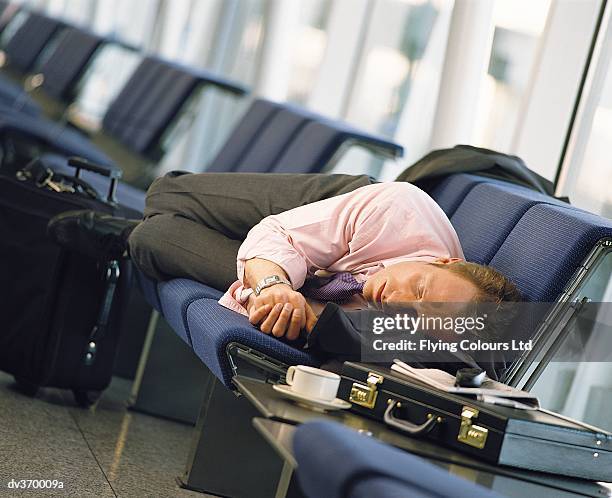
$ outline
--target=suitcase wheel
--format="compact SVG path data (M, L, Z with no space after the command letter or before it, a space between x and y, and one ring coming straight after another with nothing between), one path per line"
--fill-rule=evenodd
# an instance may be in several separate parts
M31 397L35 397L38 392L39 386L25 379L15 376L14 379L16 383L18 389L21 393Z
M91 391L74 389L72 392L75 400L78 405L84 408L87 408L94 404L100 397L102 391Z

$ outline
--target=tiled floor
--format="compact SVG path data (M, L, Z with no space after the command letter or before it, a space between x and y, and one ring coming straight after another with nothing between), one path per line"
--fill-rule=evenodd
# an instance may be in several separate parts
M144 497L204 497L209 496L179 488L174 478L184 471L191 438L192 427L129 411L126 407L131 383L116 377L97 405L87 410L75 406L71 392L45 388L34 400L17 392L11 376L0 372L0 496ZM63 490L56 489L51 491L8 489L10 479L56 479L63 482Z

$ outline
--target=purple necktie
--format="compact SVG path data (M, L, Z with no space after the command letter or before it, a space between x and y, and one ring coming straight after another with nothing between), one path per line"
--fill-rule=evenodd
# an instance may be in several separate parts
M316 282L308 281L299 291L305 296L317 300L327 302L342 303L349 300L353 295L362 293L364 285L365 284L356 280L350 272L341 272L335 274L321 285L317 286L319 279L312 279Z

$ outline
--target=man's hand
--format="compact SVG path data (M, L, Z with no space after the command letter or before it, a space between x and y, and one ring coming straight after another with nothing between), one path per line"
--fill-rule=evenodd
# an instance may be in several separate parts
M262 332L279 337L286 335L287 339L292 340L299 338L300 330L305 329L310 333L316 322L317 318L313 311L306 301L303 295L284 284L278 284L261 291L259 296L251 296L248 303L249 319L250 323L258 325Z

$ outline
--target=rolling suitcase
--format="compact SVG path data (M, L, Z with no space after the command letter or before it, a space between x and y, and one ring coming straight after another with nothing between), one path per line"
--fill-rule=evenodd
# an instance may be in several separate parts
M88 209L129 218L139 218L141 214L115 204L114 193L119 171L106 169L73 158L68 163L77 169L74 176L59 175L36 160L15 174L0 175L0 339L0 369L12 374L21 388L32 395L40 387L47 386L71 389L78 404L88 406L110 383L124 304L127 300L131 284L131 269L129 260L101 260L59 247L47 235L47 224L54 215L71 210ZM104 200L85 182L79 178L81 168L111 177L108 196Z

